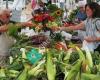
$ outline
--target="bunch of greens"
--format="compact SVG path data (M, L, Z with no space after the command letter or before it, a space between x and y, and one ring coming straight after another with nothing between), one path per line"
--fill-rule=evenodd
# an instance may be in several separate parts
M30 47L23 47L27 50L24 52L18 51L20 52L14 54L17 56L10 56L14 59L12 61L10 58L10 62L9 65L5 68L1 68L0 71L0 79L5 80L37 80L69 80L99 80L100 76L100 58L99 53L96 55L92 57L90 52L87 50L88 51L83 51L77 47L75 46L74 45L75 50L70 49L67 51L59 50L61 51L59 51L53 48L49 49L46 49L46 52L43 54L41 55L43 56L39 61L34 64L31 64L29 60L27 58L27 51L31 50L28 48ZM93 53L92 55L94 55Z
M8 26L8 32L7 30L8 35L13 37L16 38L18 37L18 33L21 28L15 24L9 23Z

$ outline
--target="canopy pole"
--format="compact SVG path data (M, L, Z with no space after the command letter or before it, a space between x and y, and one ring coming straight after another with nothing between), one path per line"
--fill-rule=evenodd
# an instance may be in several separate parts
M6 7L8 10L8 0L6 0Z

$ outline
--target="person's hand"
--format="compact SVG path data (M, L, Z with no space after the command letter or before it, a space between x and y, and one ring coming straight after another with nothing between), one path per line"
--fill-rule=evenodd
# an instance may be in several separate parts
M60 29L60 27L52 27L52 29L51 27L52 31L59 31Z
M33 27L35 25L31 22L23 22L25 23L21 23L22 26L29 27Z
M95 39L92 37L85 37L85 40L88 42L95 42Z
M69 27L55 27L51 29L54 31L71 31L67 28Z
M17 26L24 27L22 26L27 27L33 27L37 25L31 22L24 22L22 23L17 23Z
M0 32L6 32L8 30L8 26L6 25L2 25L4 26L0 26Z

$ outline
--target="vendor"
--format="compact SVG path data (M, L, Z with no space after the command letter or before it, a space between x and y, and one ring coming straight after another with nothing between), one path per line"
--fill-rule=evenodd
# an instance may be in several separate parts
M79 23L80 22L86 20L86 16L87 18L85 11L85 6L84 2L80 1L79 1L78 5L79 9L78 13L77 11L76 17Z
M10 20L11 12L12 11L6 10L0 10L0 68L1 66L5 66L6 61L5 63L5 61L8 59L9 53L8 52L10 47L14 44L14 39L13 39L5 33L8 29L8 26L7 26ZM27 26L25 27L29 26L27 27L32 27L33 25L31 21L29 22L17 23L19 27L20 26Z
M93 2L86 4L85 9L87 15L87 19L81 23L75 26L65 27L61 27L58 29L67 31L70 30L77 30L84 29L86 32L86 36L85 34L83 44L83 48L84 50L87 46L89 49L89 50L93 52L97 47L100 47L100 5L94 2ZM100 52L100 48L98 48L99 50Z
M60 6L60 8L64 10L64 8L65 0L59 0Z
M5 32L7 31L7 25L10 19L10 11L8 10L0 10L0 67L5 65L6 62L5 62L8 56L8 48L11 46L12 42L13 41L9 41L10 37L9 39Z

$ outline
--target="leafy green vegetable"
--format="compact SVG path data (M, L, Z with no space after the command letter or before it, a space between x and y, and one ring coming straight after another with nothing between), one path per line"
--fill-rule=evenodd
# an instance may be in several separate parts
M69 72L67 78L64 79L67 80L74 80L76 77L78 73L79 71L80 73L81 68L82 60L78 60L78 61L72 68Z
M51 13L55 12L58 8L57 5L53 4L48 5L47 7L50 11Z
M47 59L46 68L47 72L48 80L55 80L56 74L56 65L54 63L53 65L51 53L49 52L47 52Z
M28 70L26 69L24 69L21 73L16 80L28 80L27 77L28 77L27 73L28 75Z
M18 35L18 31L19 27L14 24L9 23L11 24L8 25L8 29L7 33L11 36L16 38Z

